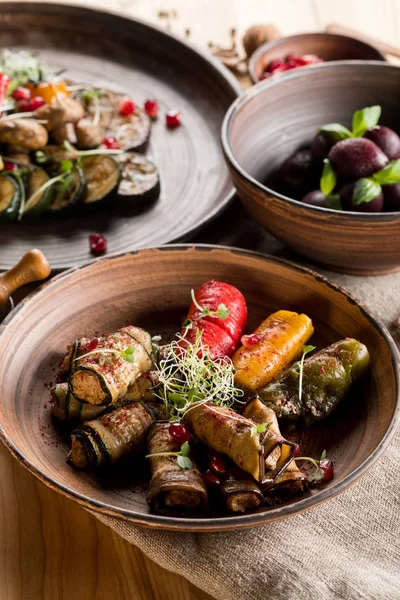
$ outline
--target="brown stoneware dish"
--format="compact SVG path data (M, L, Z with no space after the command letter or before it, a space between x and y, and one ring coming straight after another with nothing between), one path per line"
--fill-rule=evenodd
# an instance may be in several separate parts
M389 444L399 421L399 358L397 350L387 331L354 299L319 275L285 261L242 250L221 247L177 245L101 259L86 267L69 271L53 279L16 307L0 328L0 431L2 440L21 464L48 486L90 509L142 525L173 530L216 531L248 527L283 518L312 507L344 490L370 468ZM304 311L312 318L317 334L313 337L315 344L322 346L346 336L353 336L368 346L372 359L370 380L353 394L329 420L299 433L303 450L311 457L325 448L335 464L335 478L319 489L315 488L300 500L276 507L264 508L241 516L197 518L191 519L151 514L146 503L146 487L128 473L134 473L135 465L112 479L100 478L74 470L64 462L68 445L60 439L50 417L48 407L49 392L44 383L54 381L55 371L69 341L83 335L112 330L128 323L135 323L164 334L173 333L178 329L187 310L191 290L211 278L231 283L243 292L249 308L248 328L252 328L271 312L281 308Z
M311 68L294 70L285 77L261 82L241 95L231 106L225 118L222 129L222 140L225 156L237 191L243 203L258 221L277 238L308 258L334 270L357 274L380 274L400 269L400 212L373 214L337 211L311 206L282 195L265 186L262 182L273 172L296 150L309 144L318 128L327 123L335 122L350 126L352 113L361 108L377 104L382 106L381 123L400 132L400 120L397 103L400 86L400 68L385 63L349 62L329 63Z
M375 47L358 39L344 35L339 35L330 33L316 32L283 37L261 45L252 55L249 62L249 71L252 81L256 83L261 80L261 75L272 60L284 58L291 54L302 55L315 55L326 61L353 60L386 61L385 56Z

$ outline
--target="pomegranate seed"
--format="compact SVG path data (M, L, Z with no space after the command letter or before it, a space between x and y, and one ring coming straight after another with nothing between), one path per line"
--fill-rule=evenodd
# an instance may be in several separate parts
M38 96L30 99L29 106L28 110L30 111L34 111L43 106L44 104L45 106L45 101L42 97Z
M183 425L178 423L173 423L169 425L169 432L172 438L180 444L182 444L186 442L190 439L190 433L188 429Z
M135 111L136 107L133 101L128 98L126 98L121 101L120 106L120 114L123 116L128 116L132 115Z
M21 87L17 87L12 94L13 99L17 101L18 102L22 100L30 100L31 96L31 91L27 88Z
M215 474L208 470L204 473L202 474L202 478L204 483L207 487L211 487L220 484L220 480Z
M276 59L272 60L268 65L266 70L268 71L266 72L272 73L277 69L286 65L283 59L279 58Z
M226 470L226 465L224 460L218 455L216 454L210 457L209 466L210 470L219 475L225 474Z
M14 163L8 161L4 161L3 164L3 169L6 171L14 171L18 169L18 165Z
M151 119L155 119L157 116L159 111L159 107L157 101L153 99L148 99L144 104L144 109L145 111Z
M88 347L88 350L91 351L95 350L97 347L99 343L99 339L98 338L94 338L90 343Z
M301 56L301 60L302 60L304 65L306 65L315 64L320 63L325 61L321 58L315 55L309 54L310 55L305 55Z
M166 115L166 125L171 128L175 128L181 124L180 115L179 111L175 110L171 110L173 111L169 111Z
M119 144L116 138L112 136L108 136L104 138L103 142L104 146L108 149L119 149Z
M334 474L334 468L333 463L331 460L327 459L321 459L318 464L319 468L323 470L324 474L323 481L329 481L333 478Z
M252 347L257 344L261 341L261 337L257 334L248 334L250 335L245 335L241 337L241 342L244 347Z
M264 72L263 72L260 78L260 80L264 80L270 78L272 75L273 74L266 71Z
M24 99L18 102L18 111L21 112L26 112L30 111L30 100L26 100Z
M90 249L93 254L101 254L106 251L107 247L107 241L105 237L101 235L97 234L94 234L89 236Z

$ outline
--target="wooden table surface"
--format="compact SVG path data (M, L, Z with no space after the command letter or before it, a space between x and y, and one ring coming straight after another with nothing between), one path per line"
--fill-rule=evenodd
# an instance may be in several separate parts
M162 569L150 560L140 551L126 542L80 507L39 483L15 461L4 447L0 446L0 600L182 600L205 600L211 597L197 589L186 580ZM229 32L234 26L240 35L252 24L274 22L284 34L322 29L328 22L335 21L377 37L388 42L400 44L400 3L396 0L339 0L281 0L277 2L266 0L80 0L79 4L112 9L169 27L177 34L183 35L188 27L191 32L190 39L205 47L209 41L226 46L230 43ZM176 16L166 19L159 18L159 12L176 11ZM202 234L203 241L207 239L207 234Z

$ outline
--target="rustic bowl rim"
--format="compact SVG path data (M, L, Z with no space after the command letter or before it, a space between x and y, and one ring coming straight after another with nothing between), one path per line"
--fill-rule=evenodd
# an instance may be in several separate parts
M339 45L342 40L351 40L357 42L361 46L375 51L377 55L381 57L382 62L387 62L385 55L377 48L372 44L352 36L348 35L317 31L312 33L312 31L303 33L290 35L278 38L264 43L256 49L250 57L248 67L250 76L254 84L258 83L260 80L256 75L256 66L263 55L276 47L282 45L288 40L296 41L300 42L309 38L331 38L335 39ZM344 62L348 62L345 58L340 60ZM378 57L375 62L380 62ZM337 61L326 61L329 62L339 62ZM360 58L355 60L365 60Z
M400 220L400 211L395 212L371 213L351 211L340 211L328 208L309 205L274 191L252 177L241 165L234 155L230 142L230 131L232 123L239 111L243 109L254 97L282 83L293 79L310 77L314 73L340 69L350 69L355 66L362 68L375 67L393 70L400 72L400 66L393 65L379 61L356 61L332 61L305 69L294 69L282 78L278 78L274 81L268 80L261 81L244 91L231 105L226 112L221 129L221 138L224 156L228 164L241 178L246 180L253 188L271 196L278 198L290 204L311 212L315 215L322 214L330 214L345 220L352 219L356 221L383 222L394 222Z
M213 531L226 531L256 526L288 517L312 508L342 492L354 483L372 467L390 444L400 422L400 354L393 339L385 326L365 308L363 304L342 288L317 272L282 258L236 247L207 244L173 244L157 247L145 248L98 258L88 265L73 267L44 283L20 302L6 318L0 326L0 343L5 330L25 305L40 300L40 295L47 293L46 290L62 285L81 270L96 269L98 263L103 264L108 261L111 269L113 261L125 257L157 252L187 251L210 252L217 250L245 257L249 256L267 262L271 262L312 277L321 285L329 287L334 291L345 296L349 302L357 307L388 346L391 356L391 364L394 375L396 399L393 414L388 427L381 441L369 456L340 482L328 489L321 491L317 498L310 496L283 506L274 508L263 512L242 515L206 518L187 518L150 514L142 514L132 510L122 509L107 503L97 501L83 493L77 492L70 486L55 482L51 476L44 475L39 468L26 458L6 432L0 421L0 439L12 454L24 467L44 484L86 508L101 514L129 521L138 525L174 531L208 532Z

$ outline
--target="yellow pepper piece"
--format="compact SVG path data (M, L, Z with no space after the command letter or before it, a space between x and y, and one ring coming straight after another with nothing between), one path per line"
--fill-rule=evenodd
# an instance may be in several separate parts
M300 355L303 347L314 331L311 319L304 314L281 310L271 315L261 323L254 333L258 337L254 338L255 344L249 347L241 346L234 354L232 360L236 370L235 379L235 384L240 387L246 392L253 393L266 385L271 381L287 366Z
M46 104L50 104L55 96L61 101L70 95L67 86L65 82L61 80L51 83L47 82L43 82L36 85L32 84L26 84L24 87L28 88L31 93L31 97L35 97L39 96L44 100Z

